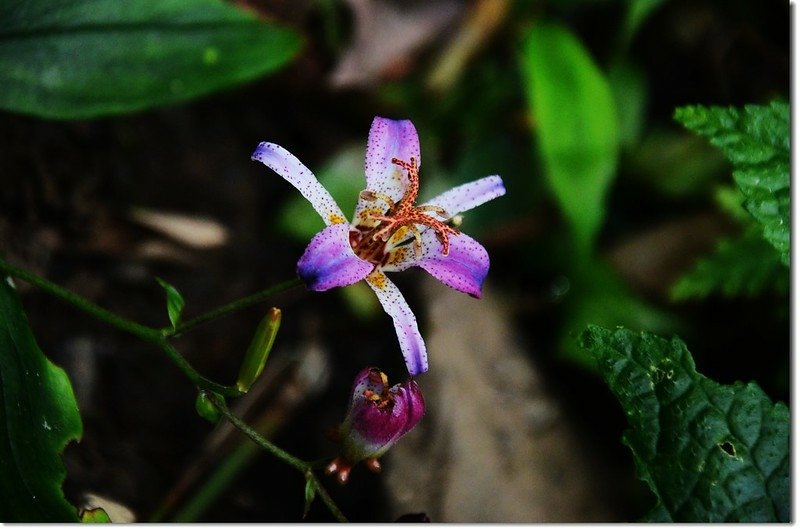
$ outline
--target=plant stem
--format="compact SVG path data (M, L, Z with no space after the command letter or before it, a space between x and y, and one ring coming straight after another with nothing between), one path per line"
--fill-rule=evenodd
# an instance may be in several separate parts
M283 450L266 439L241 419L230 412L225 403L212 394L206 394L209 401L238 429L263 449L301 472L306 478L312 482L319 495L334 517L340 522L347 523L348 521L313 472L312 464L295 457Z
M295 287L302 285L303 281L298 277L278 284L274 286L251 295L237 300L201 315L186 322L180 324L174 329L166 328L161 331L164 336L171 336L178 335L204 323L216 319L257 304L271 297Z
M120 330L133 335L160 348L191 382L201 389L213 391L227 397L241 396L242 392L235 386L225 386L207 379L194 369L186 360L166 339L179 331L170 332L142 325L105 309L85 298L29 271L11 265L0 258L0 271L10 276L24 281L44 291L69 303L100 320ZM300 283L299 278L285 282L219 308L197 318L179 327L181 332L210 320L250 306Z

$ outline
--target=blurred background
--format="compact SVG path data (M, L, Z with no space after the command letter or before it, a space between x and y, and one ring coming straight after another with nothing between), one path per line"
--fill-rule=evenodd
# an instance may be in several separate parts
M336 502L352 521L388 522L409 514L437 521L634 521L647 512L655 500L635 474L630 451L620 442L626 418L575 339L589 322L681 336L702 373L722 383L755 380L773 400L788 402L789 354L788 270L780 264L743 271L732 288L692 273L722 240L738 240L752 231L722 153L671 120L677 106L766 104L789 94L789 14L788 3L709 0L504 1L500 0L256 0L236 2L238 8L296 36L278 64L222 86L208 73L199 96L72 116L47 97L32 106L0 110L0 251L4 257L129 318L154 326L168 325L159 276L180 290L189 317L293 277L296 261L322 222L288 183L249 157L260 140L281 144L312 169L349 213L363 184L364 147L373 116L413 120L421 137L421 201L453 186L492 174L502 175L508 194L464 215L462 229L484 244L493 260L482 301L452 292L417 270L392 275L416 313L431 356L431 371L419 378L429 405L423 423L388 454L378 476L359 466L344 488L324 479ZM304 480L294 469L258 451L225 426L214 427L194 413L195 390L160 352L20 283L24 306L42 350L70 374L84 421L85 437L65 450L67 497L77 504L118 503L124 519L202 521L300 521ZM283 324L263 377L233 408L277 444L305 460L333 458L337 448L325 435L344 415L352 379L363 366L378 365L397 383L406 374L391 323L365 284L325 293L294 289L269 302L283 310ZM205 325L176 340L175 345L198 370L223 383L231 383L266 304ZM306 521L333 520L318 501ZM737 262L769 251L756 239ZM118 71L148 73L133 55ZM189 84L177 70L166 86ZM91 85L96 89L115 75L110 69ZM80 53L70 69L82 74Z

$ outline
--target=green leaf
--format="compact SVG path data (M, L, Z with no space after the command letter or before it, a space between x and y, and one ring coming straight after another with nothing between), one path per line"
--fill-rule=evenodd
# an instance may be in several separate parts
M596 369L596 362L592 356L576 342L575 337L590 323L605 325L621 324L636 329L657 332L673 332L679 324L675 318L637 295L629 288L614 270L603 261L590 259L575 267L568 286L564 323L561 334L559 351L563 357L589 369Z
M67 2L52 2L48 0L5 0L0 10L0 108L49 118L78 119L130 112L183 101L235 85L275 70L289 61L299 50L302 41L294 32L260 19L254 14L220 0L128 0L117 2L105 0L75 0Z
M612 330L591 325L581 336L582 345L595 356L604 379L621 404L630 426L622 439L633 452L639 476L648 484L660 502L651 514L656 520L679 522L750 522L789 521L789 410L783 403L773 404L755 383L722 385L697 373L693 360L684 343L676 337L669 341L649 333L636 333L623 328Z
M779 252L783 263L789 265L790 241L790 224L789 220L790 204L789 179L790 169L789 104L774 101L770 106L747 105L743 109L735 108L689 106L676 109L675 119L689 129L709 139L712 144L721 149L734 166L733 177L746 198L745 207L763 227L765 237Z
M704 298L714 294L720 294L726 297L747 296L755 296L769 289L779 294L787 294L789 285L789 271L781 262L777 251L759 235L751 230L738 239L720 241L715 253L699 260L694 269L679 279L672 288L671 295L674 300L683 300L691 298Z
M180 322L181 315L185 305L184 299L175 287L160 278L156 277L156 280L166 292L167 298L167 311L173 330L177 327Z
M37 345L17 295L8 278L0 276L0 520L7 522L78 522L77 510L67 502L61 489L66 473L60 454L71 440L79 440L82 434L82 423L73 391L66 373L47 359Z
M613 97L608 82L579 41L564 27L548 23L539 23L530 31L525 40L521 59L525 88L549 184L572 228L579 251L588 255L605 216L604 198L615 173L619 146L619 125Z

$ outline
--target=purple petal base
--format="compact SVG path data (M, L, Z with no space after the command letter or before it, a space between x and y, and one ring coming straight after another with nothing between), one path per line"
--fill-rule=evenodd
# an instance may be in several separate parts
M373 270L374 265L359 258L353 251L349 241L349 224L337 223L327 227L313 237L297 265L297 273L306 283L310 290L322 291L355 283L365 278Z

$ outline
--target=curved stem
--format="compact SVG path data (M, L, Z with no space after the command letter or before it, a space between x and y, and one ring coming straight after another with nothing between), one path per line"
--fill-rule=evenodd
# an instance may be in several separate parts
M302 460L291 455L269 441L238 417L230 412L226 404L213 394L206 394L208 399L220 412L223 416L258 445L271 454L303 473L307 480L312 482L320 497L335 518L341 522L347 523L348 521L313 472L311 463Z
M297 277L278 284L274 286L215 309L183 323L181 323L175 328L165 328L160 332L165 336L171 336L178 335L200 325L212 320L216 319L257 304L273 296L303 284L302 278Z

